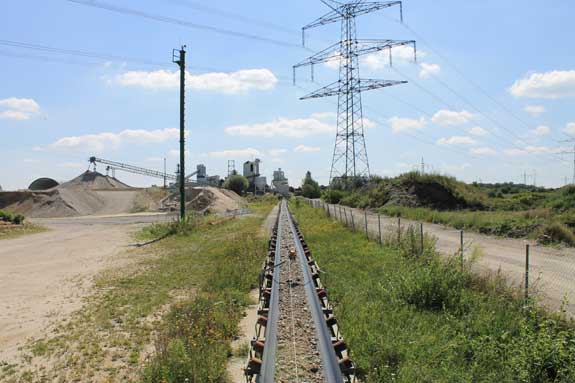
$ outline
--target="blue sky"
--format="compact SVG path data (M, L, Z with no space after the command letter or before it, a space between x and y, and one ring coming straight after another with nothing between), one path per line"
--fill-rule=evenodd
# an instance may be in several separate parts
M326 65L316 69L316 83L310 83L309 71L298 71L298 87L291 86L292 65L339 40L339 24L309 31L308 49L300 48L300 27L329 11L319 0L294 0L287 2L210 0L123 0L94 2L145 13L155 18L162 16L233 32L225 34L92 7L67 0L22 0L6 2L0 15L0 129L2 140L0 184L4 189L24 188L34 179L43 175L66 181L87 169L90 155L161 170L166 156L170 172L176 169L178 110L177 67L171 63L172 49L187 43L190 69L187 94L188 168L204 162L210 175L227 173L227 159L236 160L238 169L243 161L258 157L268 178L277 167L284 168L291 184L298 185L308 169L322 183L328 182L335 132L336 98L302 101L297 98L337 79L338 71ZM407 84L363 94L366 138L372 173L392 176L411 169L424 158L429 170L453 175L466 181L522 181L525 172L540 185L561 186L572 173L572 156L558 153L572 150L573 145L559 142L575 136L575 70L572 66L575 2L558 0L548 4L532 1L505 1L405 0L405 26L398 23L398 11L394 8L357 19L359 38L417 39L420 59L415 64L404 49L394 51L394 66L390 69L384 56L363 57L360 68L363 77L411 81ZM141 186L156 182L152 179L123 174L120 179ZM22 44L35 44L35 49L24 48ZM63 54L62 49L76 51L71 55ZM275 41L261 41L248 35ZM42 47L58 48L49 52Z

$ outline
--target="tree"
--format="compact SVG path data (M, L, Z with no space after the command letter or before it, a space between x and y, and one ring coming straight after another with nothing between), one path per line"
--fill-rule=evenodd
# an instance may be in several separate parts
M224 188L231 190L241 195L242 194L248 189L249 185L249 181L244 176L238 175L233 175L229 177L228 178L224 184Z
M307 198L319 198L321 195L321 190L319 184L314 180L313 179L310 171L308 171L302 183L302 195Z

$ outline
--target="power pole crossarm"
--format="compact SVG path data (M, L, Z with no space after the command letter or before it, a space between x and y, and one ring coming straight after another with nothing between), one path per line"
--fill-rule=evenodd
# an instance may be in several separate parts
M353 92L361 92L383 88L407 83L407 81L374 80L372 79L361 79L349 89ZM343 84L339 81L336 82L300 98L302 100L327 97L339 95L346 90Z
M413 40L375 40L356 40L351 43L354 45L354 55L361 56L376 53L385 50L389 50L391 56L392 53L392 49L400 46L413 45L414 49L414 60L416 59L415 50L415 46L416 42ZM343 49L342 46L348 42L346 40L333 45L322 51L295 65L294 68L324 63L334 61L339 61L341 58Z
M345 19L347 13L351 13L354 17L374 12L394 6L398 6L402 7L402 1L374 2L356 1L352 3L345 4L337 2L330 2L333 4L329 4L324 1L321 1L333 10L332 11L319 18L303 27L303 31L321 26L337 22Z

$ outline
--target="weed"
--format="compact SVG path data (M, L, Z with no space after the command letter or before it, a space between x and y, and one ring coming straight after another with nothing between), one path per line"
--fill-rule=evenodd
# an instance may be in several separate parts
M432 241L427 238L421 255L417 230L403 232L401 246L397 245L397 233L393 239L394 244L382 246L366 240L363 235L352 233L340 223L326 219L322 213L303 204L298 208L294 207L294 212L314 257L329 277L326 283L342 331L350 348L352 357L358 366L361 381L366 383L395 382L575 382L575 330L562 320L554 319L534 309L525 309L523 300L515 295L501 275L479 278L470 273L470 263L463 270L457 258L445 260L432 250Z

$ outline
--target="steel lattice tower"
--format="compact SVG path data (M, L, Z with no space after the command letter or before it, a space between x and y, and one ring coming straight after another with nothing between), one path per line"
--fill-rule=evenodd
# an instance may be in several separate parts
M357 179L367 179L371 176L364 132L362 104L362 92L406 83L406 81L396 81L365 79L360 79L359 68L359 57L365 55L389 50L390 66L392 62L392 49L399 46L412 45L414 49L414 57L416 61L416 43L412 40L377 40L371 39L363 40L357 39L356 17L398 5L402 14L402 1L373 2L357 0L346 3L333 0L320 0L332 10L330 12L304 27L302 31L302 39L305 46L305 30L341 21L341 41L294 66L294 84L297 67L311 66L313 80L314 65L339 60L339 80L300 99L300 100L333 96L338 95L337 132L330 176L330 184L334 181L341 181L346 188Z

